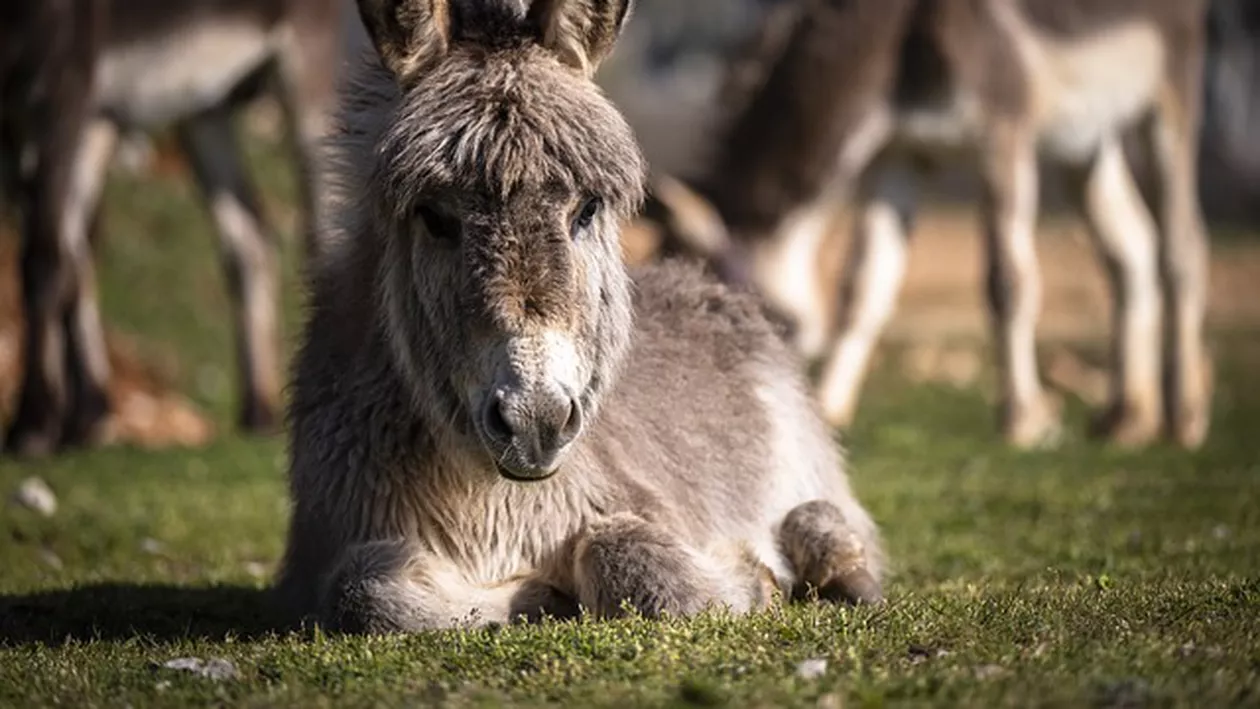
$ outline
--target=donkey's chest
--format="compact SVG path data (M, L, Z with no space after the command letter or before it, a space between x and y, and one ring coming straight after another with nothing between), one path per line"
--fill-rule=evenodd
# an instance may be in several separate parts
M101 59L97 74L97 98L100 109L116 121L129 127L148 128L172 122L217 105L248 75L260 67L274 53L275 32L257 25L221 22L188 27L184 30L109 48Z
M590 493L561 484L539 483L529 485L500 481L484 489L467 491L464 495L433 496L421 502L416 531L426 546L450 560L470 582L491 585L533 570L550 562L585 525L605 512L604 506Z

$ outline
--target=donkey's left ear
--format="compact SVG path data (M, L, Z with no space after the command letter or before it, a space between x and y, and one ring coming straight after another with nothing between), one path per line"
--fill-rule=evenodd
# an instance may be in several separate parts
M612 50L630 11L633 0L534 0L529 11L530 19L538 30L541 44L555 53L563 62L589 77L593 76L599 65Z

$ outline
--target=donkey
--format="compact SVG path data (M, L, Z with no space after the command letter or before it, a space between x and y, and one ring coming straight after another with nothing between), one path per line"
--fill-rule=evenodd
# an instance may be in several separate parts
M1125 445L1147 444L1165 429L1187 448L1200 445L1209 429L1210 367L1203 334L1208 246L1195 190L1205 0L807 0L781 10L756 43L760 70L735 72L737 107L710 169L694 185L723 219L729 245L717 249L710 222L700 238L676 227L687 219L666 219L674 245L709 256L727 279L749 281L796 324L795 344L811 358L825 355L833 323L840 331L823 368L819 392L825 416L835 425L850 424L874 344L894 309L904 271L919 178L945 163L973 160L982 180L989 299L1000 375L1000 420L1006 439L1023 447L1047 442L1059 433L1058 412L1039 380L1034 340L1041 286L1033 240L1038 198L1038 154L1059 168L1105 262L1114 299L1111 403L1098 422L1100 432ZM1122 151L1121 137L1141 128L1158 172L1157 220L1151 217ZM837 204L856 187L856 234L842 274L837 260L825 259ZM826 295L835 280L843 281L837 309Z
M333 79L339 61L339 0L20 0L0 9L0 170L22 217L22 262L26 364L16 416L7 434L6 447L20 454L46 454L65 444L96 442L107 434L109 418L106 388L110 375L96 297L90 237L109 159L121 134L148 131L174 124L218 230L235 309L239 365L242 372L240 422L247 430L266 431L278 423L279 361L276 327L277 255L237 147L231 123L233 109L257 94L268 80L277 79L296 148L308 249L315 249L317 170L314 154L335 98Z
M410 631L572 615L582 608L604 618L631 608L647 616L692 614L714 605L747 612L789 591L856 603L879 601L882 561L875 524L853 496L829 431L813 407L794 359L752 296L733 294L695 268L674 262L630 276L620 256L619 225L642 201L646 168L628 125L590 79L626 21L630 0L359 0L359 9L379 54L345 98L339 134L338 229L310 279L311 311L295 366L290 404L292 521L277 590L288 611L346 632Z

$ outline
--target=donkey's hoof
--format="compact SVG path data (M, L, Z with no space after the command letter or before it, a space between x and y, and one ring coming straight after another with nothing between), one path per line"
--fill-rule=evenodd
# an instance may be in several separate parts
M111 413L71 421L62 440L62 446L92 448L99 447L115 443L119 437L118 419Z
M828 425L837 430L846 431L851 427L855 418L855 405L853 397L847 392L842 392L838 388L829 387L825 372L817 392L817 397L823 418Z
M1188 450L1197 450L1203 445L1207 437L1210 423L1210 418L1206 411L1183 411L1177 414L1170 426L1170 433L1174 441L1180 446Z
M853 569L824 585L819 591L819 598L829 601L854 605L880 605L883 601L883 597L881 585L864 566Z
M1005 439L1010 445L1024 450L1056 448L1062 442L1063 434L1061 419L1061 403L1048 397L1044 397L1035 404L1019 408L1013 408L1005 415L1002 428Z
M36 459L49 457L57 450L60 437L56 434L37 430L15 427L6 437L3 448L5 453L21 458Z
M1143 410L1130 405L1114 405L1097 415L1091 423L1090 432L1095 437L1104 439L1121 448L1134 449L1148 446L1158 438L1161 428L1161 422L1157 413L1153 410Z
M280 432L280 419L275 406L252 403L244 406L238 419L239 426L242 431L253 434L266 436L273 435Z
M1212 400L1214 395L1215 371L1212 358L1207 357L1200 375L1198 391L1178 391L1170 395L1166 401L1167 429L1168 434L1175 443L1188 450L1196 450L1202 446L1206 439L1210 428Z

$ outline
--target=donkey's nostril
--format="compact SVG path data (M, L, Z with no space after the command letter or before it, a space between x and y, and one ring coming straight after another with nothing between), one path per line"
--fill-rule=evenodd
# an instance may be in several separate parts
M515 431L504 414L503 407L504 403L501 397L495 396L488 402L484 418L484 423L487 433L494 439L504 442L510 441L515 436Z
M581 406L578 400L574 399L570 399L568 413L560 429L558 439L558 446L562 446L566 445L574 439L581 430L583 423L583 416Z

